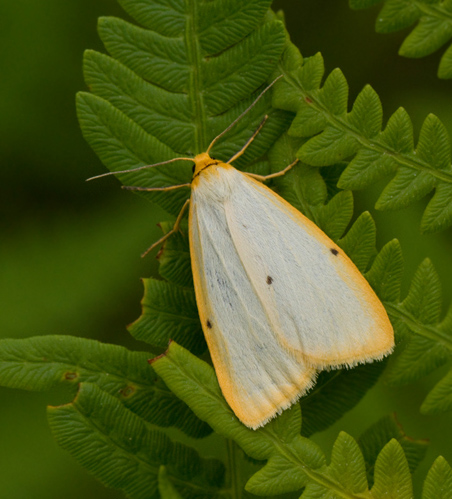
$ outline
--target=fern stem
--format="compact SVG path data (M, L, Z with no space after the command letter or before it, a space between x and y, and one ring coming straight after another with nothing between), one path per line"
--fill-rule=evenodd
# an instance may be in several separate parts
M400 166L404 166L416 170L424 171L444 182L452 183L452 172L450 172L433 168L428 164L407 155L403 155L396 151L382 144L376 140L369 139L359 134L341 119L332 116L327 112L322 114L324 114L330 122L336 125L341 129L346 130L348 134L352 136L366 149L373 151L377 150L382 155L390 155Z
M387 310L389 315L394 318L403 322L414 333L432 340L443 345L445 347L452 352L452 339L448 334L433 326L419 323L415 318L401 307L393 303L384 302L384 305Z
M452 169L444 170L439 170L431 167L430 165L419 160L412 155L404 155L393 149L381 143L377 140L372 140L360 134L341 118L332 114L329 110L318 101L313 94L304 90L301 82L295 82L287 72L284 72L285 78L287 82L291 82L292 86L300 93L303 99L309 99L312 107L324 116L330 125L344 131L354 138L360 143L362 147L372 151L378 151L382 155L387 155L392 157L399 165L421 171L425 171L434 177L444 182L452 183Z
M238 466L237 445L232 439L227 439L227 462L230 479L231 499L240 499L242 496L242 489L241 485L240 472Z
M196 150L191 152L196 155L207 148L207 139L205 123L206 123L205 108L203 101L202 85L200 69L201 65L201 57L199 43L196 33L197 0L187 0L185 40L187 51L188 60L192 70L190 74L189 84L190 88L188 94L194 97L191 100L192 115L192 119L195 124L195 144Z

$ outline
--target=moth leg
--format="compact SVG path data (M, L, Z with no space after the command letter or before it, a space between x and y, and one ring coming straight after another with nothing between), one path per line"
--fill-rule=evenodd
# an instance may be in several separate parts
M191 199L187 199L184 204L178 216L172 229L161 238L150 246L144 253L142 253L141 257L144 257L156 247L160 245L174 233L179 229L179 226L183 217L183 215Z
M290 164L282 170L278 172L272 174L266 175L261 175L250 173L246 173L246 175L260 181L264 181L285 175L299 160L297 159L292 163Z

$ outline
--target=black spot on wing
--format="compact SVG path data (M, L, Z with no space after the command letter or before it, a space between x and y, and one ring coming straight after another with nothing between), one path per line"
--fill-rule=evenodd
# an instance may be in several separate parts
M330 249L330 250L333 255L337 256L339 252L338 251L337 249L333 248Z
M207 320L206 323L207 328L211 329L213 327L211 322L209 321L211 320Z
M267 276L267 277L266 281L268 285L271 285L273 282L273 278L271 276Z

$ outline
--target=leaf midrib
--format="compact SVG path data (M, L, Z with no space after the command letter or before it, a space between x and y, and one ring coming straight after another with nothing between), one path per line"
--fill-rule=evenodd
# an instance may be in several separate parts
M267 434L274 445L274 447L278 449L279 453L285 457L288 461L293 463L298 467L314 482L316 482L324 487L328 490L334 491L339 496L345 499L362 499L369 498L369 489L361 493L355 493L345 490L340 483L334 481L328 477L327 473L321 473L305 464L289 446L283 444L281 440L272 432L268 430ZM320 468L326 471L329 468L325 465ZM298 436L295 438L307 438Z
M201 76L200 72L201 62L201 56L200 45L196 30L197 4L197 0L187 0L186 18L185 41L187 49L187 60L192 69L189 84L189 100L192 110L192 119L195 125L194 138L195 149L194 153L197 154L202 151L204 144L207 144L206 131L205 125L206 121L205 108L203 98Z
M47 364L57 370L70 370L79 373L79 382L90 382L83 373L87 373L91 377L95 377L99 375L108 376L108 379L121 385L124 384L133 384L145 391L159 391L166 394L169 392L160 389L151 383L147 384L130 377L123 376L101 369L88 369L79 364L52 360L37 359L35 360L28 360L24 362L19 360L15 361L0 361L0 370L1 368L1 364L8 364L17 365L20 367L25 367L25 364L29 364L39 366L43 366ZM62 379L59 383L65 383Z
M384 305L388 312L388 314L403 322L414 333L434 341L443 345L452 352L452 337L443 332L437 327L421 323L401 306L394 303L384 302Z
M362 147L370 151L379 152L381 156L385 155L389 156L397 163L408 168L427 172L434 177L444 182L452 183L452 171L440 170L434 168L427 164L415 159L407 154L404 155L378 141L369 139L361 134L360 134L341 118L334 115L313 96L312 93L306 92L300 82L295 82L289 74L285 71L285 79L289 82L296 91L300 92L303 98L309 97L311 107L313 107L324 116L328 123L324 130L330 126L334 126L340 130L344 131L358 141ZM380 131L379 136L384 132ZM346 112L346 117L350 114ZM451 166L449 163L449 170Z
M105 430L103 425L97 423L97 421L90 416L85 414L81 408L76 403L72 403L71 406L84 420L87 427L91 427L94 431L103 436L104 442L109 443L130 457L142 466L155 472L156 476L161 465L159 462L150 462L141 456L146 456L145 448L140 448L137 452L133 452L119 439L111 437L112 433L107 433ZM203 484L202 488L191 481L185 480L181 477L173 474L169 472L171 479L178 483L190 489L206 491L212 490L217 493L218 489L208 485ZM142 419L142 424L146 427L146 431L149 431L150 424Z

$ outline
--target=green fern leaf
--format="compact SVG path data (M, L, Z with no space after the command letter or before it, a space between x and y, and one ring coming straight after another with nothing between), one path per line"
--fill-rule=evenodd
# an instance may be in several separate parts
M439 277L430 261L426 260L421 264L412 281L407 297L402 302L400 296L403 268L403 261L399 243L394 240L385 246L375 259L371 268L365 275L384 305L393 324L397 340L402 343L403 350L389 363L385 378L392 384L402 384L414 382L452 359L452 306L444 320L440 321L442 300ZM422 405L421 412L428 414L436 414L452 410L452 370L433 388Z
M403 272L403 257L400 244L397 240L392 240L384 246L373 262L372 266L365 276L381 300L389 302L397 301L400 299L401 287Z
M419 17L421 13L417 5L413 2L397 0L393 0L389 2L385 2L383 7L377 19L377 32L383 33L387 32L391 32L406 28L412 25Z
M254 99L253 93L265 84L280 56L286 39L282 23L266 15L270 0L254 0L246 3L235 1L196 4L192 2L172 4L156 4L142 0L141 2L121 1L122 5L130 15L143 24L143 28L115 18L102 18L99 23L99 33L110 56L87 51L84 63L86 81L92 93L80 93L77 98L79 119L85 138L108 168L112 171L131 169L181 156L194 155L205 150L212 139L227 127ZM215 145L211 153L225 161L242 146L257 127L263 115L268 111L270 119L252 145L237 162L238 167L254 162L265 153L287 125L288 114L269 110L269 96L265 96L246 117L227 135L227 139ZM191 179L191 165L185 161L119 176L122 183L142 187L159 187L189 183ZM183 188L174 191L143 193L175 216L190 193Z
M320 470L324 464L324 457L317 445L299 435L301 420L299 406L295 405L278 418L257 431L251 430L241 424L223 398L213 369L204 362L195 357L172 341L166 354L152 362L155 369L174 393L188 403L199 417L204 420L218 433L237 442L250 457L260 460L269 460L266 466L259 471L247 484L247 490L260 495L286 492L299 489L310 482L306 471L310 469ZM281 445L287 446L293 444L297 453L302 452L304 457L296 457L293 453L279 452Z
M405 57L418 58L426 56L436 51L452 38L451 6L449 0L438 0L415 2L408 0L385 0L376 22L376 31L380 33L389 33L406 28L418 21L418 23L412 31L405 39L398 53ZM439 78L452 78L452 51L450 46L442 57L438 72ZM350 8L355 9L363 9L374 5L378 1L372 0L349 0Z
M160 380L157 380L155 374L147 361L153 354L142 352L131 352L120 346L103 344L96 341L70 336L43 336L26 339L10 339L0 340L0 386L37 391L46 391L58 386L68 387L73 393L81 382L95 383L98 387L118 399L120 403L145 421L164 427L175 426L193 437L201 437L210 433L209 427L197 419L184 403L175 397Z
M422 495L422 499L452 499L452 469L443 457L439 456L435 461L429 471L425 481Z
M333 240L338 241L344 233L353 215L353 198L351 192L341 191L329 200L325 181L316 170L304 164L297 164L292 170L282 177L275 179L273 186L277 192L318 225ZM272 170L279 171L292 162L297 148L300 142L291 140L286 135L275 143L269 155L272 162ZM347 238L345 244L355 238L356 230ZM362 256L366 251L362 249Z
M331 461L327 473L333 481L341 485L344 490L348 491L350 495L365 493L368 489L368 487L363 456L356 441L345 432L341 432L335 442L332 450ZM311 482L306 488L302 496L303 499L313 499L321 497L338 498L342 495L333 493L331 485L326 486L322 484Z
M183 399L201 419L207 421L217 433L236 442L250 457L268 462L247 481L246 490L256 495L270 495L297 490L304 487L303 499L323 497L335 498L352 497L359 493L368 498L368 491L364 458L356 442L347 434L341 432L334 446L330 466L326 465L325 457L316 444L300 435L301 420L299 406L295 405L264 427L254 431L241 424L225 401L212 368L172 341L166 354L154 360L153 367L175 394ZM393 497L399 499L408 498L412 490L410 471L404 453L397 440L393 440L383 448L376 461L375 468L375 484L372 490L374 498Z
M366 465L368 479L370 484L373 484L373 479L375 464L379 454L387 443L393 438L397 440L401 446L406 456L409 467L411 473L413 473L425 455L427 450L428 441L424 440L416 440L406 435L393 414L382 418L366 430L360 437L358 442L363 453Z
M429 393L421 406L421 412L425 414L440 414L452 410L452 370L450 370L448 374L444 376L444 378L437 383L430 393ZM438 357L442 359L439 353ZM436 363L440 365L440 362Z
M184 288L153 279L144 279L145 294L142 303L143 310L139 319L128 328L129 332L137 339L158 347L166 348L171 338L197 354L203 353L207 347L205 343L196 306L195 294L193 288Z
M441 286L439 277L431 262L427 258L419 267L411 283L408 295L402 303L402 306L414 317L418 320L426 324L437 323L440 317L441 307Z
M117 399L90 383L82 383L78 394L73 403L48 409L48 418L51 429L58 443L67 450L86 468L107 486L124 491L131 499L160 498L158 490L158 475L161 464L167 467L169 480L177 483L178 488L184 493L185 497L216 497L224 479L224 465L218 461L201 459L193 449L170 441L163 433L151 430L150 425L124 407ZM200 485L204 492L199 496Z
M297 154L301 161L314 166L332 166L341 161L349 162L339 178L338 187L345 189L361 189L393 173L394 177L385 188L376 204L377 209L399 209L425 196L433 190L436 192L428 204L421 222L421 231L426 232L439 231L452 224L452 172L449 136L440 120L432 115L427 117L422 127L417 147L414 147L413 130L410 118L403 109L396 110L382 131L382 107L378 96L370 86L366 86L358 95L351 111L347 111L348 87L345 77L339 69L332 71L321 86L324 69L322 57L318 55L304 60L294 47L290 46L286 51L280 71L286 76L275 85L273 102L275 107L297 113L288 132L293 137L305 138Z
M327 201L327 191L325 183L317 168L313 168L306 165L296 164L286 175L274 179L272 186L276 192L289 202L311 220L316 221L316 215L318 207L322 207ZM300 139L294 139L285 134L278 140L269 152L269 156L272 167L272 172L281 171L284 167L293 162L296 151L302 142Z
M332 198L327 204L319 206L316 213L316 219L324 232L333 240L338 240L344 233L346 228L350 222L353 214L353 197L350 191L342 191Z
M452 311L440 322L442 297L439 278L430 261L426 260L421 264L412 281L407 297L400 302L400 292L401 272L399 252L384 250L377 257L371 269L366 276L383 302L395 329L396 337L400 340L404 340L404 347L397 357L390 362L386 374L387 380L393 384L411 383L428 374L452 358ZM433 390L426 399L421 410L425 413L437 413L452 409L452 398L449 391L452 379L449 373Z
M419 22L412 32L406 38L399 51L400 55L417 58L426 56L434 52L446 43L452 38L452 25L449 20L441 16L433 16L428 14L420 17ZM444 15L444 10L442 14Z
M449 47L444 53L441 58L438 70L438 77L444 79L450 79L452 76L452 46Z
M85 137L112 172L181 156L193 155L206 149L209 142L246 108L268 79L283 48L284 32L280 23L266 13L270 2L256 0L249 2L229 1L186 5L182 2L156 6L148 1L122 0L123 7L145 28L139 28L118 19L102 19L98 27L110 57L87 51L84 75L93 93L79 95L79 115ZM300 56L289 44L282 63L287 90L283 98L275 94L285 112L269 110L269 93L215 148L214 155L225 160L239 150L266 112L270 118L252 146L237 163L239 167L264 173L269 169L268 154L273 172L292 162L294 145L315 165L331 165L354 156L365 163L363 154L376 154L371 172L362 185L368 185L382 167L386 174L395 171L400 165L424 163L434 157L432 170L444 171L434 177L438 195L438 177L447 185L449 164L445 168L441 162L447 150L440 126L432 120L427 123L415 152L411 133L408 139L403 135L411 125L402 112L396 113L383 132L381 104L375 92L368 86L358 97L351 112L347 113L348 85L341 71L333 72L322 87L323 63L320 56L309 58L299 71ZM274 494L296 490L305 486L325 491L333 498L338 490L342 495L367 489L364 461L355 442L345 434L339 437L331 464L327 467L324 455L314 443L300 436L300 412L298 404L261 430L254 432L241 425L222 397L213 370L172 342L167 354L153 363L173 392L187 402L201 419L207 421L218 434L236 441L252 458L269 462L247 482L248 491L259 494ZM160 271L168 283L148 281L143 314L131 329L136 336L162 346L173 333L190 348L202 350L195 338L196 308L187 287L191 286L186 235L182 226L182 233L167 241L160 254ZM342 236L352 217L353 206L351 193L331 194L317 170L298 164L284 179L276 179L273 186L349 250L363 272L375 256L375 228L370 215L360 217L346 236ZM331 399L330 408L337 400L341 407L319 425L326 427L357 402L378 376L384 364L375 364L352 371L332 374L331 387L341 388L341 397ZM190 182L192 165L181 163L121 175L121 181L143 187L156 187ZM383 295L394 296L402 260L392 259L397 252L388 250L378 255L368 274ZM187 328L175 329L161 319L181 299L186 305L194 335ZM165 193L151 193L148 197L175 215L189 192L172 191ZM382 451L380 474L394 461L397 449ZM328 390L326 382L311 399L326 408ZM353 378L357 397L346 404L345 384ZM292 113L297 113L291 128L295 138L284 137L270 149L292 119ZM424 179L420 188L415 181L405 188L425 192ZM351 456L356 457L346 470L341 462ZM376 490L383 490L381 476L377 474ZM169 485L161 471L160 488ZM281 152L289 141L293 146L290 152ZM429 150L427 145L434 137L436 148ZM175 262L182 262L182 271L174 269ZM407 480L402 467L397 478ZM297 75L294 85L288 67ZM313 181L307 186L301 185L306 177ZM152 336L150 326L156 322L158 326ZM311 424L310 432L317 431L318 425ZM181 32L185 33L186 44L182 43ZM309 407L307 403L306 417L309 425ZM166 233L170 225L162 224Z
M302 435L308 437L317 432L325 430L329 427L357 404L371 387L375 384L385 367L386 362L377 362L367 365L362 365L350 370L345 369L319 373L316 385L310 393L301 399L300 404L303 414Z
M191 269L191 264L188 240L188 224L183 220L179 231L165 241L157 256L159 263L159 274L168 281L179 286L193 288L193 279ZM164 234L168 233L173 228L174 222L163 222L159 224Z
M374 258L376 254L376 228L375 223L369 212L363 212L358 218L343 238L339 239L338 243L345 252L355 264L360 271L363 272L369 267L370 260Z
M392 439L383 449L380 453L375 463L374 484L371 490L373 499L382 499L390 497L397 499L412 499L413 495L411 477L408 464L402 448L396 439Z

